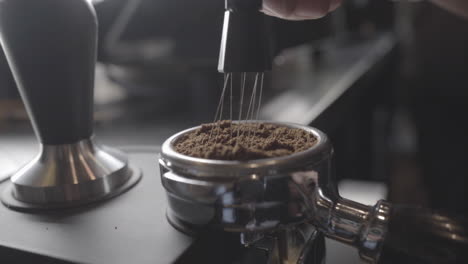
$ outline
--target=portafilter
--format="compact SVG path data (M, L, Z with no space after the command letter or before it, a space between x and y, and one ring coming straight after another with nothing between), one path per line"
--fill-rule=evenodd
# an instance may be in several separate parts
M357 248L361 257L371 262L394 263L404 260L410 260L414 263L461 263L468 260L468 222L465 217L409 206L395 205L383 200L372 206L365 205L343 198L339 195L333 175L333 152L332 145L326 135L317 129L295 124L270 122L270 124L301 129L317 137L317 143L308 150L287 156L244 161L210 160L183 155L174 150L174 142L199 127L192 128L176 134L164 142L159 160L162 183L167 193L168 204L167 216L172 225L185 232L192 233L211 228L240 233L241 242L250 246L266 235L295 226L306 224L312 225L329 237ZM302 263L300 259L296 263Z

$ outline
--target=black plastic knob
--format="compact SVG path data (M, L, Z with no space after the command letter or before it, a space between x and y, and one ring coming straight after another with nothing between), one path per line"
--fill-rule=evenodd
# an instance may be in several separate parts
M94 71L96 58L97 34L97 21L95 13L90 1L84 0L1 0L0 5L0 35L6 56L31 119L36 133L42 143L54 145L61 144L70 144L92 136Z

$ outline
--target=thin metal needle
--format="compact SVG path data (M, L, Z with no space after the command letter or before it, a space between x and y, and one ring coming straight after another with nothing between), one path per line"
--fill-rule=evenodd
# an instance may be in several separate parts
M232 140L233 130L233 123L232 125L233 117L233 78L230 78L230 122L231 120L230 135L230 136Z
M230 78L230 118L231 122L233 118L233 81L232 79L234 78Z
M262 99L263 88L264 82L264 73L261 73L260 89L259 96L258 108L257 109L256 120L259 120L259 115Z
M260 88L259 100L258 105L256 116L257 123L256 127L256 131L257 131L260 125L259 119L259 115L262 99L263 90L264 80L264 73L261 73ZM255 136L255 131L254 133L254 138Z
M226 88L230 75L230 73L226 74L225 73L224 79L224 83L223 88L219 102L217 108L214 119L213 123L215 123L219 114L221 107L222 103L224 100L224 95Z
M252 106L254 103L254 99L257 83L258 79L258 75L257 73L255 80L251 95L249 103L249 105L246 116L246 121L247 119L248 121L249 115L251 119L252 113L251 115Z
M218 114L219 114L221 120L222 116L223 103L224 101L225 93L229 78L231 77L231 74L229 72L225 77L224 84L220 100L218 104L217 110L215 116L213 123L216 123ZM215 125L214 128L211 129L209 139L211 139L211 137L214 129L215 131L216 127Z
M250 120L253 121L254 121L255 108L256 104L256 98L258 82L259 73L256 73L256 75L253 90L251 98L252 107L250 113ZM248 135L249 137L250 138L252 134L252 129L254 132L254 137L255 135L255 128L253 122L252 122L250 126ZM253 137L252 140L253 142ZM249 107L250 109L250 106Z
M256 103L257 94L258 80L259 75L257 72L256 76L253 91L253 101L251 113L250 120L254 120L255 111Z
M246 74L245 72L241 74L241 82L242 80L241 89L240 102L239 117L238 121L239 121L238 125L237 138L237 142L239 139L239 135L240 133L242 116L243 104L244 95L246 79Z

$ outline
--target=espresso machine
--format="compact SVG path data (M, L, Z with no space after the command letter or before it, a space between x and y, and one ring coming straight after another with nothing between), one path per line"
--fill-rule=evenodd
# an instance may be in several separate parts
M2 202L5 206L0 209L0 221L8 220L10 225L0 225L3 239L14 240L13 246L42 256L28 255L29 260L40 264L44 255L64 263L210 263L231 263L304 264L325 263L324 236L358 248L361 258L371 262L388 263L462 263L468 261L468 219L462 216L401 205L395 205L383 200L371 207L340 197L334 177L332 144L325 134L315 128L285 123L279 125L302 129L314 135L319 142L311 149L291 156L242 162L199 159L182 155L173 149L173 142L195 128L178 133L167 140L160 149L128 150L127 154L112 148L98 145L94 138L92 126L92 98L96 44L96 17L91 2L84 0L2 0L0 4L0 34L5 53L41 145L38 156L15 173L9 182L2 185ZM227 73L265 72L271 69L272 53L261 0L226 0L223 32L218 70ZM18 260L18 255L12 254L11 260Z

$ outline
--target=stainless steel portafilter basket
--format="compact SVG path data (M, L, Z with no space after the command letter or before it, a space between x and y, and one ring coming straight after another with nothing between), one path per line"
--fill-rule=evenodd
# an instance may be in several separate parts
M356 247L362 258L374 262L378 261L381 255L386 255L382 259L393 260L405 257L450 260L458 260L466 255L468 236L464 218L423 209L393 205L382 200L372 207L345 199L340 196L333 178L332 145L325 134L314 128L293 124L276 122L271 124L302 129L316 136L317 142L313 147L305 151L288 156L247 161L229 161L195 158L183 155L174 150L173 145L180 137L198 128L196 127L183 131L166 140L163 145L160 159L161 179L167 193L168 201L167 215L169 220L175 227L184 231L194 231L206 228L213 228L242 233L242 242L248 244L268 233L307 223L314 226L328 237ZM437 253L429 252L424 248L439 246ZM411 242L418 243L409 247L404 246ZM439 254L441 249L451 254Z

